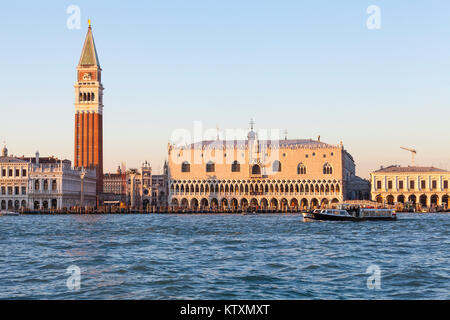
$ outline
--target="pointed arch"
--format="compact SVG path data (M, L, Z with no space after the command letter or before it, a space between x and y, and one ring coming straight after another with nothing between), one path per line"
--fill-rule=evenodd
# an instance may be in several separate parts
M272 171L275 172L281 172L282 168L281 162L277 160L275 160L272 165Z
M255 175L260 175L261 173L261 168L258 164L254 164L252 167L252 174Z
M305 175L307 171L306 168L306 167L303 163L299 163L297 167L297 174L301 175Z
M323 169L323 174L331 174L333 173L333 169L331 165L332 164L329 164L328 162L324 164Z

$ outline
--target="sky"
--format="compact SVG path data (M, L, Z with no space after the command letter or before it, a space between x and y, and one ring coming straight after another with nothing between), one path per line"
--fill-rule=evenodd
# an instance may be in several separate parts
M0 71L0 142L6 141L10 153L17 155L33 155L37 149L42 156L52 155L73 160L74 122L74 86L77 66L87 29L87 20L91 18L94 37L103 73L104 97L104 171L113 171L124 160L128 168L137 167L146 160L150 162L155 173L160 172L167 155L167 144L176 129L194 130L194 121L201 121L204 128L248 128L250 119L254 119L256 129L287 129L289 139L314 138L332 144L342 143L356 161L357 174L366 178L382 165L410 165L411 155L399 146L416 148L416 165L430 165L450 170L450 1L388 0L305 1L295 0L231 0L71 1L7 1L0 12ZM373 15L366 8L375 4L380 10L379 29L368 29L367 20ZM80 28L68 28L67 24L74 12L66 12L72 4L80 9Z

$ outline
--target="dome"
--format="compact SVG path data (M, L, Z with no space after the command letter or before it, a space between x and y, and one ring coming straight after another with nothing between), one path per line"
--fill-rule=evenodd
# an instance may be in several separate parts
M8 155L8 150L6 146L7 145L5 145L2 150L2 155L3 157L7 157Z
M255 140L256 138L256 134L252 129L248 134L248 136L247 136L249 140Z

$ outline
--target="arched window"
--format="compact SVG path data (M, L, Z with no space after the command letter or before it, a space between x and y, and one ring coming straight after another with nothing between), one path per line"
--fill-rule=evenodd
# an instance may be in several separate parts
M273 162L272 169L273 172L281 172L281 165L280 161L277 160Z
M297 174L306 174L307 170L306 172L306 167L303 163L299 163L297 167Z
M190 172L190 166L189 162L186 161L182 163L181 171L184 172Z
M240 163L238 161L234 161L232 164L231 169L232 172L240 172Z
M261 174L261 169L259 165L256 164L252 166L252 174L256 175Z
M83 101L83 95L80 91L79 96L79 100L80 102Z
M87 101L87 97L85 91L83 94L83 101Z
M94 99L95 96L94 93L91 93L91 101L95 101L95 97Z
M325 163L323 167L323 174L332 174L332 167L329 163Z
M88 91L87 96L87 101L90 101L90 94Z
M210 161L206 164L206 172L214 172L215 170L215 166L214 162Z

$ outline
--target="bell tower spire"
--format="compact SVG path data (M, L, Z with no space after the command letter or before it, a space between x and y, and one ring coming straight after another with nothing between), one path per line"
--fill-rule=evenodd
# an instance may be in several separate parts
M104 88L101 81L101 69L95 44L90 19L89 24L81 54L77 68L77 81L74 86L75 90L75 135L74 166L77 168L87 168L96 169L97 173L97 195L103 191L103 150L102 127L103 101L103 92Z

